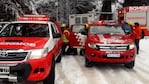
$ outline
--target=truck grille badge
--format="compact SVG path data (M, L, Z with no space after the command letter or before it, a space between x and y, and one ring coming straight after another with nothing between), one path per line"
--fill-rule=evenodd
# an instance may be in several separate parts
M0 51L0 57L7 57L8 56L8 52L4 51Z

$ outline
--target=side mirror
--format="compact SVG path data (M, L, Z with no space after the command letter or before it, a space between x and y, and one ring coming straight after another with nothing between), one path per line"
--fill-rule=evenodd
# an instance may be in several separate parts
M53 33L53 38L61 38L61 34L59 33L55 33L54 35Z

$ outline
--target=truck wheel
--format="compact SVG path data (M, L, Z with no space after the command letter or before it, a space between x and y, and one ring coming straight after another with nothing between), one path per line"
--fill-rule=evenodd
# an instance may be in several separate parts
M57 59L56 60L57 63L60 63L62 58L62 53L61 51Z
M135 63L135 61L131 61L131 62L125 64L124 66L127 68L132 69L134 67Z
M52 63L51 70L47 78L43 80L43 84L54 84L55 80L55 60L53 58Z
M93 65L94 64L85 57L85 67L92 67Z

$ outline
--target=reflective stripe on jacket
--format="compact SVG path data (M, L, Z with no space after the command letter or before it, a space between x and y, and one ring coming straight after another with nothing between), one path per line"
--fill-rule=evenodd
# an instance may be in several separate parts
M62 33L62 38L64 43L68 43L69 42L69 38L70 32L68 30L64 30L63 35Z

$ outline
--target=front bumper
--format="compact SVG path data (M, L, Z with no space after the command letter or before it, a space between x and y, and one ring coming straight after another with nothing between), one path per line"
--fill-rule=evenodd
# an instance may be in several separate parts
M18 82L22 81L27 80L28 77L32 69L29 63L25 62L26 63L16 64L0 64L0 79L7 80L13 82Z
M1 74L0 75L0 79L9 80L7 81L15 82L30 81L40 81L46 78L48 75L51 68L51 64L50 66L51 61L47 60L44 58L41 59L29 60L25 62L16 64L15 66L13 65L14 66L10 66L11 64L8 65L6 62L5 64L0 63L0 68L2 64L4 68L5 67L7 67L4 65L7 65L8 68L9 66L9 73L3 74L5 73Z
M86 55L88 60L94 62L110 63L127 63L132 61L135 60L136 54L136 50L135 49L124 51L103 51L95 50L91 49L93 50L89 49L91 50L86 50ZM112 56L114 57L110 56L109 58L108 54L117 54L120 56L118 57Z

